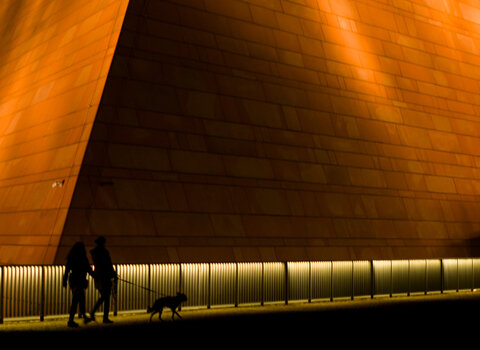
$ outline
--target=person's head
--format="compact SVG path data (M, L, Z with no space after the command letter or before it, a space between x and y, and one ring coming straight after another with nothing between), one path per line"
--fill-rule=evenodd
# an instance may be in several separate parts
M68 258L81 257L86 256L86 251L85 246L83 242L76 242L71 249L69 254L68 257Z
M100 236L94 241L97 245L101 246L105 245L106 240L105 237L101 236Z

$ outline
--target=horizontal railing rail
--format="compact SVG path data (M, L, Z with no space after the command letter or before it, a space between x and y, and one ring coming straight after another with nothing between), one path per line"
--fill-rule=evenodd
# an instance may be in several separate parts
M451 259L378 260L350 261L272 262L165 264L119 264L115 266L119 278L112 299L112 313L145 310L159 297L184 292L188 299L182 308L237 307L243 305L263 305L273 303L285 303L362 298L373 298L379 296L387 296L455 292L480 288L480 259ZM42 320L47 316L68 315L71 299L71 291L61 285L65 266L59 265L22 266L0 266L0 324L6 319L35 318ZM94 287L93 281L90 277L86 295L87 308L91 307L99 296Z

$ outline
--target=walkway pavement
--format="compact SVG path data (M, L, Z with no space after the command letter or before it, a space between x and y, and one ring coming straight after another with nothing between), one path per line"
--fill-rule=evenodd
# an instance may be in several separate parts
M422 340L429 344L450 339L460 340L477 337L478 310L480 312L480 292L462 292L443 294L402 297L349 300L345 301L279 304L263 306L193 310L181 310L182 320L171 320L171 311L164 311L163 322L156 317L150 322L148 313L122 314L112 317L115 323L110 325L94 322L85 325L79 321L80 327L76 329L67 328L65 317L52 319L29 321L7 320L0 327L0 340L10 336L21 340L30 339L58 339L66 338L70 341L117 343L122 344L133 341L137 344L148 344L154 342L164 345L207 344L211 347L217 345L221 347L220 338L236 344L285 344L289 342L300 344L306 344L315 340L325 345L328 339L334 339L342 344L367 342L370 346L382 343L388 336L388 347L411 338L417 344Z

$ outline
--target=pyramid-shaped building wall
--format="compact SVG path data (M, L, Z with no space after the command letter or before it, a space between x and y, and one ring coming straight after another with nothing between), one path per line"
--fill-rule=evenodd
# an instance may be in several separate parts
M0 99L1 166L10 171L0 185L0 214L9 225L1 233L2 260L11 263L63 263L68 250L78 239L90 246L98 235L105 236L115 262L137 263L430 258L473 255L480 221L478 214L480 144L479 105L480 9L470 2L420 3L414 0L391 4L376 1L198 0L170 0L90 1L91 10L82 2L46 2L38 0L19 7L3 5L2 13L19 11L16 22L35 7L61 14L58 18L82 23L77 30L53 25L52 15L38 16L38 24L22 24L36 33L42 27L46 36L60 37L45 50L61 55L62 42L70 40L71 52L60 61L33 60L38 42L12 30L9 54L5 56L0 73L18 83L33 70L56 69L54 62L64 62L60 70L46 74L52 79L19 87L8 83L2 85L11 98ZM35 114L75 125L45 131L48 122L20 113L28 95ZM82 52L99 66L97 75L79 63ZM76 32L92 34L90 48L83 50ZM29 144L37 149L31 163L22 152ZM51 89L62 87L65 95L55 101ZM27 164L44 164L30 173L22 173ZM77 89L92 84L92 94ZM49 155L51 150L50 164L39 161ZM48 145L45 151L34 142ZM50 110L61 113L55 119ZM74 77L62 79L70 71ZM35 119L35 125L23 124Z

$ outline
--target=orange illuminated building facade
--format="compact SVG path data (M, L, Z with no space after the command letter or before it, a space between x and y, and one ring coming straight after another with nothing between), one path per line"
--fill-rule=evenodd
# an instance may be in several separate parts
M7 0L0 4L0 264L40 264L63 263L70 247L79 239L90 246L98 235L104 235L115 263L337 260L458 257L475 255L480 225L480 3L472 0L37 0Z

